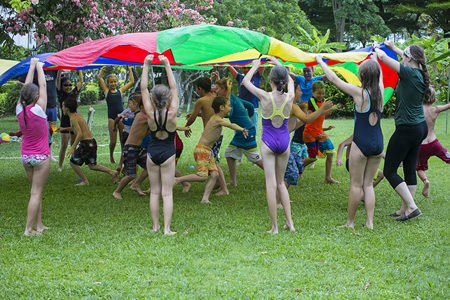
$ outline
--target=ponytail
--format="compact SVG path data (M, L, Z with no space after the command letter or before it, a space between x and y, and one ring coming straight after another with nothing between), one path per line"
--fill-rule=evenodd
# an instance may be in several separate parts
M430 78L426 64L426 59L424 51L421 47L415 44L414 44L409 47L411 54L413 60L417 62L422 72L423 77L425 86L424 98L423 100L424 102L428 102L431 96L430 82Z

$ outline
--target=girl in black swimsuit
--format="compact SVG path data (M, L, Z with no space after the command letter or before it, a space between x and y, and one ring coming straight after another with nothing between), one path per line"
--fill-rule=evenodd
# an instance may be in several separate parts
M145 111L149 118L148 122L152 138L148 148L147 171L148 171L151 187L150 206L153 223L152 231L158 232L160 228L159 221L159 203L160 195L162 195L164 212L164 235L171 235L176 234L170 228L173 209L173 187L175 171L175 147L174 140L176 128L178 105L178 96L176 83L168 59L162 55L158 56L159 61L164 65L167 75L169 86L161 85L156 85L152 89L150 94L148 90L148 80L149 66L155 56L149 55L145 58L141 80L141 91L142 99Z
M110 151L110 162L115 164L114 155L114 150L116 145L117 139L117 132L119 132L119 141L122 137L123 125L120 121L116 125L114 121L117 117L117 115L123 111L123 101L122 96L124 92L132 87L134 83L134 77L132 71L132 66L128 67L129 71L129 81L125 85L118 89L117 88L118 83L118 79L115 74L111 74L107 76L106 84L103 78L103 74L104 68L101 69L98 75L99 84L103 91L105 95L108 109L108 127L110 139L109 149Z

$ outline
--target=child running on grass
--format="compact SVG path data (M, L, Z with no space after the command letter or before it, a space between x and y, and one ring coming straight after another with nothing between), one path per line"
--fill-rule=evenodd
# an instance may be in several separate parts
M430 183L426 174L426 170L428 170L428 159L432 156L436 156L448 164L450 164L450 152L440 144L434 131L436 119L440 113L449 109L450 109L450 104L448 103L444 105L432 106L436 99L435 91L434 88L430 87L431 93L429 100L425 98L423 106L426 121L428 128L428 132L427 136L423 141L420 147L419 158L416 166L417 174L424 184L422 195L428 199L429 195Z
M73 96L69 96L64 99L62 107L63 113L69 116L72 129L74 132L74 140L66 156L71 157L70 162L72 168L79 177L81 181L76 186L88 185L89 181L80 168L83 164L87 164L91 170L107 173L112 177L114 182L117 183L118 179L118 172L97 164L97 144L86 122L81 115L76 112L77 108L77 99Z
M175 178L175 183L192 182L202 182L207 181L201 203L206 204L210 204L209 198L218 177L218 173L216 163L212 153L212 147L221 136L222 132L222 127L226 127L243 133L244 137L247 138L248 134L248 130L228 121L223 118L228 115L230 108L230 101L224 97L220 96L216 96L213 101L212 104L215 114L210 118L194 151L194 157L197 164L197 173Z
M326 155L326 160L325 183L340 183L332 178L332 170L334 147L332 142L324 132L323 123L325 119L325 115L322 115L313 122L305 126L303 139L307 146L309 158L305 160L305 167L310 164L316 161L319 150ZM325 92L325 84L321 81L317 81L313 83L312 88L313 97L308 101L308 112L311 113L319 109L323 104ZM330 127L326 129L331 129Z

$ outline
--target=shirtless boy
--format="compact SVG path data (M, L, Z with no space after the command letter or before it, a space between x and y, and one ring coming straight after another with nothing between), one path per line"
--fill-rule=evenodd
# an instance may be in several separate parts
M83 164L87 164L91 170L107 173L112 177L115 184L118 180L118 172L97 164L97 144L86 122L81 115L76 112L77 106L76 97L70 96L63 101L62 109L64 114L68 115L70 119L72 129L74 133L74 137L72 145L69 150L67 156L71 157L70 164L74 171L79 177L81 181L77 185L88 185L89 181L80 168Z
M218 171L216 163L212 153L212 147L221 136L223 126L234 130L241 131L246 138L248 135L248 130L228 121L223 118L228 115L230 108L230 101L224 97L219 96L214 98L212 103L212 107L215 113L209 120L195 149L194 155L197 165L197 173L175 178L175 183L190 182L202 182L207 181L201 203L206 204L210 204L209 198L218 177Z

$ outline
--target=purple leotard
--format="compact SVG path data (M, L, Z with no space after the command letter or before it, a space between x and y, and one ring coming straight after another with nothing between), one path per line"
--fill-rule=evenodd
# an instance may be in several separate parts
M278 154L282 154L289 148L290 138L288 127L288 120L289 116L286 117L283 113L284 106L285 106L289 99L289 95L287 95L282 105L278 109L275 105L272 93L270 93L273 109L272 115L268 117L262 116L262 140L265 144L273 153ZM282 125L278 128L274 127L272 123L273 116L280 116L284 118Z

